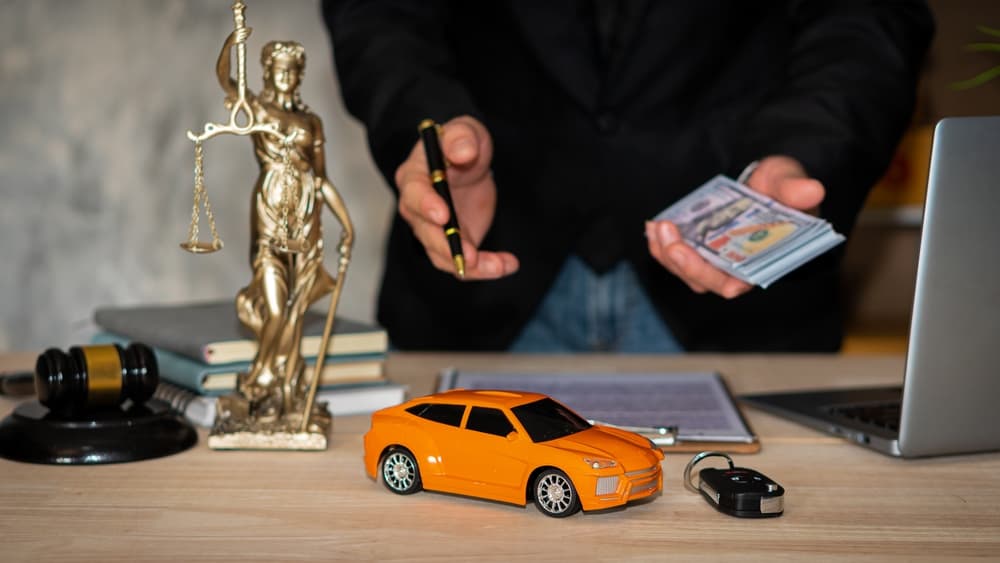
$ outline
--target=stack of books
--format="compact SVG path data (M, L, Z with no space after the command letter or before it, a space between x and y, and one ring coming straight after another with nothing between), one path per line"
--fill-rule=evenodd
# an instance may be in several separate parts
M239 320L232 300L188 304L119 307L103 307L96 310L94 320L100 330L94 338L95 343L143 342L154 350L160 371L160 386L155 396L168 401L199 425L211 426L214 416L215 397L234 392L238 374L248 372L257 350L257 342ZM383 373L388 346L387 333L379 327L339 316L335 321L317 392L317 402L326 402L332 415L361 414L399 403L405 398L406 387L389 382ZM304 321L302 351L309 366L315 365L326 317L322 313L309 311Z

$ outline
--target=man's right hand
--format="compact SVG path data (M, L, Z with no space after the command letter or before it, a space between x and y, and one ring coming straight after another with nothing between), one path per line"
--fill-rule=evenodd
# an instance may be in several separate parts
M520 267L517 258L509 252L480 251L479 246L490 227L495 213L497 193L490 167L493 149L490 134L482 123L469 116L459 116L442 125L441 147L448 164L447 176L461 234L467 280L495 279L512 274ZM396 170L395 180L399 190L398 212L407 221L435 267L445 272L456 274L454 265L443 229L449 218L449 210L446 203L437 193L431 183L422 141L418 141L408 157Z

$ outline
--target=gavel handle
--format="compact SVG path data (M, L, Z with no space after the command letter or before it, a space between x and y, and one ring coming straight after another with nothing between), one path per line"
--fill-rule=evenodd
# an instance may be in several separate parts
M0 372L0 395L11 396L27 396L35 394L34 372L26 371L24 372Z

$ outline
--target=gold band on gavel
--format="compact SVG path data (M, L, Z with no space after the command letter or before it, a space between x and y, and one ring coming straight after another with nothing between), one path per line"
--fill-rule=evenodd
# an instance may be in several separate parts
M87 406L112 405L117 404L121 396L122 386L122 369L121 360L116 347L112 345L83 346L81 349L85 358L87 373Z

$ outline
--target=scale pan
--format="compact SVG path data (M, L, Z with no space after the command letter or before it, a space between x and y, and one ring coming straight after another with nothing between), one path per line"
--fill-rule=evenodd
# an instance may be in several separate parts
M192 242L188 241L179 244L181 248L189 252L197 254L214 252L220 250L223 246L222 241L210 242Z

